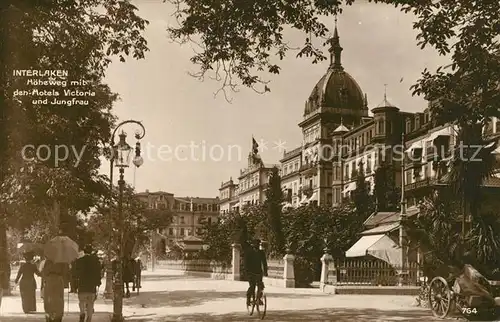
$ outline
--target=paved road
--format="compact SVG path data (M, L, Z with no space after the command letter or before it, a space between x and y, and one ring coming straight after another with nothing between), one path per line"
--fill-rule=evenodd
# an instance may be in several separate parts
M170 272L161 271L153 273L145 272L143 279L143 288L140 294L124 300L124 314L128 321L140 322L155 321L250 321L257 319L247 315L245 305L245 291L247 286L245 282L220 281L180 276ZM267 321L384 321L439 321L431 318L428 310L414 307L414 298L409 296L332 295L322 294L316 289L286 289L269 286L266 290L268 298L268 306ZM22 313L19 295L4 298L0 314L0 321L22 322L44 321L43 314L27 315ZM96 314L93 322L109 321L112 310L112 301L100 298L96 303ZM64 322L78 321L78 309L77 300L74 295L70 295L69 311L74 313L65 314ZM39 311L44 307L40 299L38 306Z

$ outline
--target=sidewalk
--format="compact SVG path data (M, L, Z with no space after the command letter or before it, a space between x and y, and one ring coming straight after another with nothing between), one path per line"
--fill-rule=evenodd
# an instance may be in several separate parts
M139 295L134 294L128 299L124 299L123 312L128 321L142 322L153 321L242 321L256 318L247 316L245 302L246 282L212 280L200 278L181 276L177 273L168 271L143 272L143 287ZM428 309L413 308L414 297L408 296L333 295L320 293L318 289L288 289L267 286L268 310L266 321L378 321L439 321L433 319ZM43 314L29 315L22 313L20 297L16 291L14 296L4 298L0 314L0 321L28 321L44 321ZM112 310L112 300L105 300L100 296L96 303L94 322L109 322ZM65 315L63 322L78 322L78 305L76 295L70 294L69 313ZM38 310L42 311L43 305L38 295Z

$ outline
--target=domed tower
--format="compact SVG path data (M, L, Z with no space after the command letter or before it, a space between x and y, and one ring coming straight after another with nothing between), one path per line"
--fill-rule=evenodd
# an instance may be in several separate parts
M341 62L341 54L343 49L340 43L336 20L333 37L329 40L330 64L325 74L314 87L305 105L303 120L299 125L302 129L304 139L303 143L301 181L303 185L312 188L319 204L333 203L332 182L333 182L331 146L334 134L335 129L344 130L361 124L363 118L368 116L368 104L365 96L354 78L345 71Z
M344 125L352 127L360 124L363 117L368 117L368 103L365 95L356 81L351 75L344 70L341 61L341 54L343 50L341 46L337 26L335 25L334 33L333 37L329 40L330 64L325 74L314 87L308 99L305 104L304 115L304 120L298 125L304 128L309 124L319 117L323 119L322 123L327 124L329 128L327 133L323 133L327 136L340 125L342 117Z

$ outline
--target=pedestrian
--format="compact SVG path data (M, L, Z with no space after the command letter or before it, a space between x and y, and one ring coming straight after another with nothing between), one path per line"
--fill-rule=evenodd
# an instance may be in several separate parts
M40 258L40 260L38 264L38 268L39 272L43 272L44 265L45 265L46 259L44 255ZM44 280L43 273L41 274L41 279L40 296L43 300L44 286Z
M96 256L92 254L92 247L88 245L84 247L84 256L76 260L75 267L80 313L80 322L91 322L94 311L94 303L97 297L97 289L101 284L101 264Z
M8 271L2 264L3 261L0 261L0 307L1 309L2 300L4 289L8 289L10 286L9 284L10 276L8 276Z
M46 258L42 273L44 280L44 307L46 314L46 322L61 322L64 314L64 299L65 277L68 273L68 269L67 264L61 263L56 263Z
M36 292L37 284L35 279L35 275L39 276L41 275L39 271L37 266L33 262L34 254L30 252L24 254L25 262L20 266L15 282L17 285L19 282L19 287L22 303L22 308L24 313L27 314L34 312L36 312Z
M137 257L135 260L135 288L136 286L138 293L140 289L141 287L142 264L142 262L139 255Z

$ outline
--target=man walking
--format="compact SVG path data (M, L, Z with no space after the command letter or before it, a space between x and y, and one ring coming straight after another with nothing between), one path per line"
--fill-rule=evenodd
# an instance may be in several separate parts
M98 259L92 255L92 247L88 245L84 247L84 256L76 260L75 264L76 282L77 280L76 286L78 294L80 311L80 322L91 322L94 311L94 302L96 298L97 287L101 286L101 265Z

